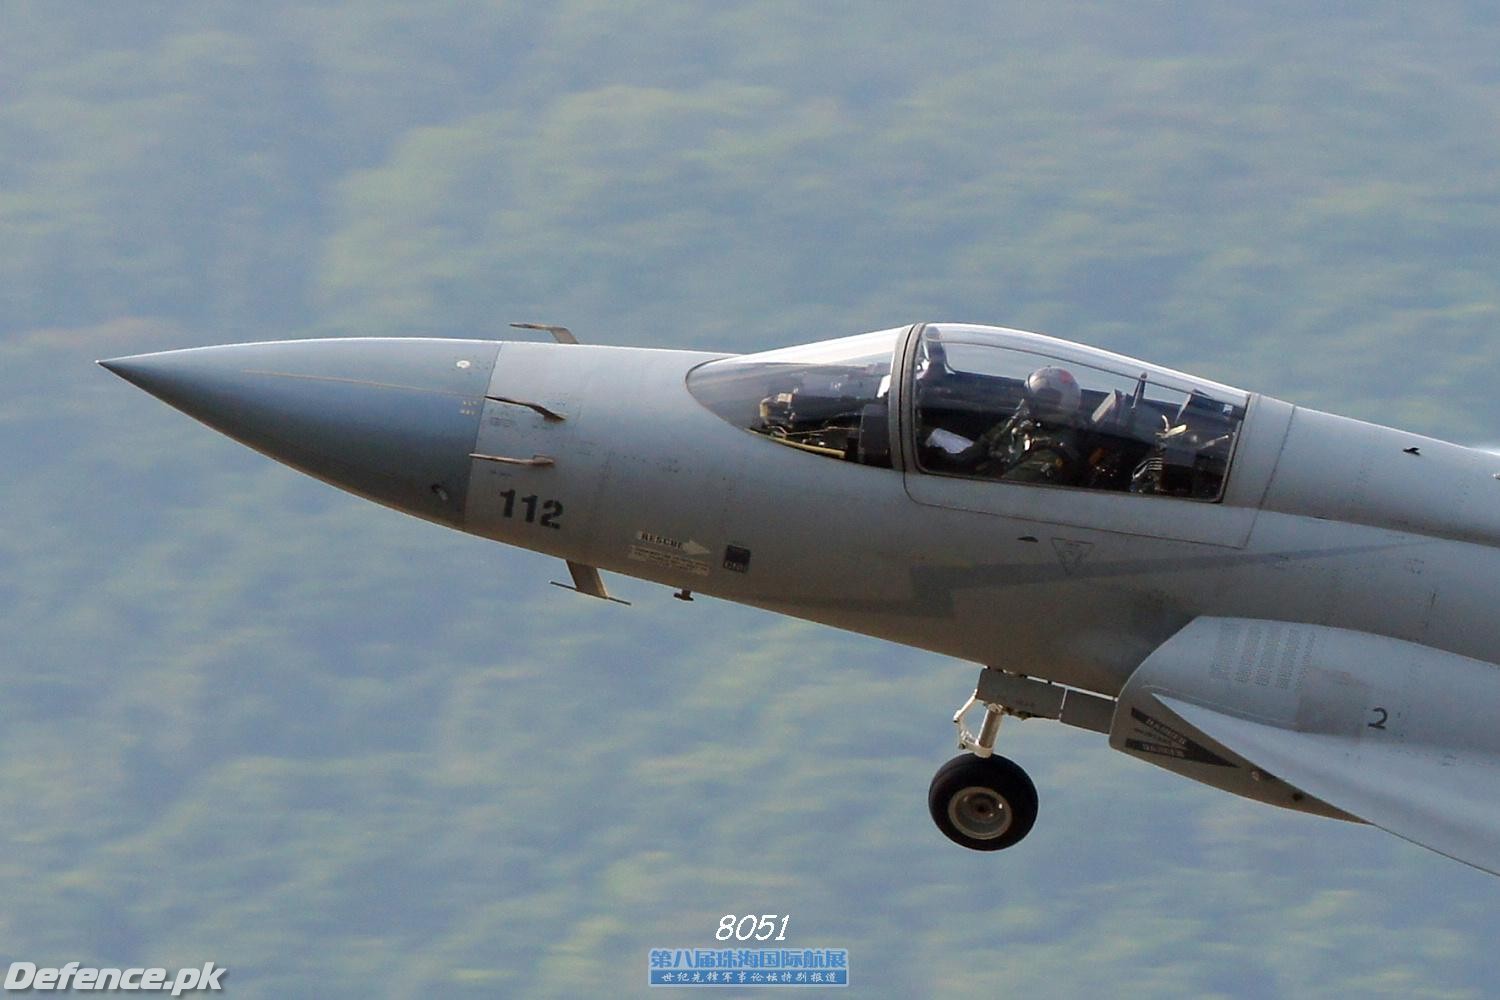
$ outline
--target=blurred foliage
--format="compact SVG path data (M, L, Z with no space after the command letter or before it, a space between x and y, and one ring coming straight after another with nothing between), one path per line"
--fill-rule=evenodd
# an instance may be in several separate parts
M641 981L648 946L707 943L723 912L789 912L795 942L850 946L857 993L875 995L1488 995L1495 977L1490 879L1377 833L1244 804L1108 753L1099 738L1037 722L1006 727L1005 748L1035 774L1045 810L1033 837L1003 857L970 856L941 840L924 812L926 781L950 751L947 717L972 681L972 667L706 600L685 606L642 584L613 583L636 607L600 607L543 584L560 573L552 561L458 536L339 495L212 435L90 366L93 358L203 343L313 335L503 335L510 320L563 322L593 342L749 350L929 319L995 322L1080 339L1302 402L1461 440L1496 441L1500 232L1500 23L1490 5L690 4L671 0L412 4L5 4L0 46L0 810L0 959L227 966L241 996L592 995Z

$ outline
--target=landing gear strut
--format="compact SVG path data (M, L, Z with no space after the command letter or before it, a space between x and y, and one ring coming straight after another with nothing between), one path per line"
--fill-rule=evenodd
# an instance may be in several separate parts
M929 788L929 809L936 824L948 839L973 850L994 851L1015 845L1029 833L1038 814L1038 793L1024 770L1009 759L994 754L994 745L1003 716L1054 718L1069 724L1108 733L1115 701L988 667L982 671L975 691L953 717L960 749L968 751L948 761L936 774ZM964 717L978 704L985 712L977 735L964 728Z

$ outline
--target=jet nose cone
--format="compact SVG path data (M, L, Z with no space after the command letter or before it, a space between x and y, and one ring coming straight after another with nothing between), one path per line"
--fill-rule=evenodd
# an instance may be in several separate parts
M100 360L95 362L107 370L129 381L135 382L130 376L131 370L131 363L136 358L120 358L109 360Z
M315 477L388 506L454 526L462 526L470 468L483 402L500 345L492 341L352 339L285 341L180 350L100 361L102 367L224 434Z

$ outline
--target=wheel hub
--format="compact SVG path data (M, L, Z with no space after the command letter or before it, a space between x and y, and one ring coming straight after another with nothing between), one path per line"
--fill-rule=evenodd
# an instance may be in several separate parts
M1005 799L995 789L982 786L968 786L955 793L950 799L947 812L950 820L956 828L967 836L979 840L990 840L1004 835L1012 823L1013 813Z

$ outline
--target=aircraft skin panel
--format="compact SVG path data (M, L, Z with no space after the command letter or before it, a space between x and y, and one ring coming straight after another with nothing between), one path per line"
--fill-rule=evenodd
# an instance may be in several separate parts
M1168 539L1225 547L1243 547L1250 535L1257 515L1256 508L1045 486L984 481L911 472L906 475L907 490L913 500L924 505L1000 515L1039 525L1066 525L1160 539Z
M1315 516L1344 522L1490 546L1500 545L1500 458L1487 452L1300 406L1294 414L1277 471L1264 500L1264 510Z
M1160 701L1191 725L1288 784L1388 832L1492 874L1500 874L1500 757L1434 746L1398 749L1325 734L1291 732L1224 714L1174 698L1159 696Z

